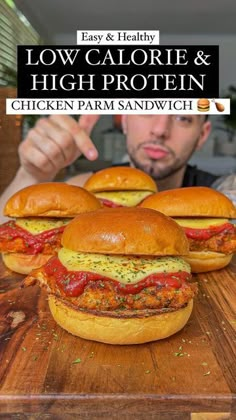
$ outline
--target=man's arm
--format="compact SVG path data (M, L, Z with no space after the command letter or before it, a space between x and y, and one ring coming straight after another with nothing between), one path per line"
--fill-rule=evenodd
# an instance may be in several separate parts
M65 115L57 116L53 115L48 118L41 118L36 124L34 128L30 130L26 138L20 145L19 149L20 167L11 183L0 197L0 222L7 220L3 215L3 209L7 200L18 190L33 184L52 181L60 170L74 162L77 158L83 154L89 160L95 160L98 156L98 152L89 136L94 126L99 118L97 115L83 115L77 123L72 117ZM73 183L77 185L83 185L86 179L83 174L74 179Z

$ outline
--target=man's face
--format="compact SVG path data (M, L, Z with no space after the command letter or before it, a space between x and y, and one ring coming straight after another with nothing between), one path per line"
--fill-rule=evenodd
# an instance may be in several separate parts
M127 137L127 149L130 159L134 166L143 170L157 180L162 179L177 171L185 165L195 150L201 146L206 140L210 131L210 122L204 122L204 117L196 115L132 115L123 117L123 123L124 131Z

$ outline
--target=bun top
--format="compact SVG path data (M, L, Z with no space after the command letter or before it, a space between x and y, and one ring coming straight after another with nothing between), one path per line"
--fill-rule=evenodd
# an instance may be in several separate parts
M170 256L188 254L188 242L183 230L174 220L154 210L139 208L119 208L109 209L103 208L95 212L85 213L80 215L71 221L66 227L62 236L62 245L66 248L73 251L91 253L114 254L139 255L145 255Z
M220 192L208 187L188 187L163 191L152 195L145 199L139 206L160 211L169 216L174 217L211 217L236 218L236 210L234 205L230 199Z
M201 107L202 106L209 106L210 102L207 98L202 98L198 100L197 105Z
M84 186L87 190L92 192L111 191L139 190L146 191L157 192L157 187L155 181L148 175L144 172L138 169L130 167L121 166L117 166L101 170L92 175L86 182Z
M80 213L95 210L101 208L101 205L98 199L84 189L80 187L58 182L48 182L29 186L16 192L7 202L4 209L4 215L12 217L74 217Z

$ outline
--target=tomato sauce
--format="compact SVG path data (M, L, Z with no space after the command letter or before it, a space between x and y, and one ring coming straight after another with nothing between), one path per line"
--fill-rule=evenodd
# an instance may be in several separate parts
M48 230L36 235L32 235L31 233L24 229L18 226L12 221L3 224L0 228L0 239L1 237L5 240L13 240L18 238L22 239L27 250L26 253L29 254L36 254L41 252L43 248L45 243L53 243L55 239L55 235L60 234L65 230L65 225L60 227Z
M117 291L126 294L136 294L145 288L153 286L162 287L167 287L179 289L185 281L190 280L191 274L186 272L170 273L159 273L150 275L135 284L124 284L99 274L89 272L77 271L68 271L61 263L57 257L53 257L48 261L44 267L44 270L47 276L52 276L56 279L56 283L60 290L64 292L67 297L76 297L82 294L86 285L91 281L101 281L101 283L108 281L114 283Z
M207 240L214 236L220 234L218 233L222 233L226 234L229 233L233 233L235 232L235 228L233 224L229 223L225 223L225 224L218 226L212 226L206 229L197 229L184 227L184 230L187 237L191 239L198 240Z
M104 206L107 207L114 208L121 207L125 207L122 205L120 205L113 202L109 200L105 199L101 199L103 198L99 199Z

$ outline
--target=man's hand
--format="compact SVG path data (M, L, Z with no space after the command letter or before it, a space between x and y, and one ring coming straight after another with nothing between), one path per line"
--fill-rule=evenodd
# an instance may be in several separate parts
M37 182L44 182L53 180L57 173L63 168L74 162L77 158L83 154L88 160L95 160L98 156L98 152L90 138L90 134L99 117L98 115L85 115L80 117L79 122L76 122L72 117L65 115L53 115L48 118L43 118L39 119L34 128L30 130L25 140L20 144L19 151L19 156L21 164L21 172L23 170Z

